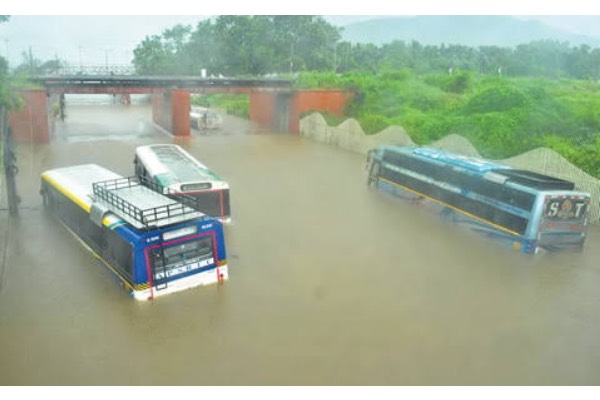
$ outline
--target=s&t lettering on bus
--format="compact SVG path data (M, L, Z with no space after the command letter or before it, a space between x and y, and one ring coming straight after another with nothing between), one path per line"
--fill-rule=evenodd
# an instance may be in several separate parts
M546 207L546 211L545 216L548 218L573 219L578 219L585 215L586 207L586 203L583 201L576 201L572 199L566 198L564 199L553 199L548 201Z

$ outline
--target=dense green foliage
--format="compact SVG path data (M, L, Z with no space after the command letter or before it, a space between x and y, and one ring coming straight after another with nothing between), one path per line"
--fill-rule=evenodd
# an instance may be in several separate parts
M333 67L331 56L334 44L340 39L339 29L327 23L322 17L314 16L239 16L231 15L200 21L194 29L190 26L178 25L158 35L147 37L135 48L133 63L139 73L149 75L171 74L182 75L200 75L203 68L209 75L220 76L259 75L276 72L291 72L301 70L321 70Z
M242 94L212 94L208 95L194 95L191 100L192 105L207 107L207 108L216 107L224 110L229 114L245 118L249 118L249 99L248 95Z
M27 85L26 80L21 74L10 73L7 59L0 56L0 107L4 107L8 110L17 110L22 106L23 102L16 89L18 87L23 87ZM4 16L0 15L0 23L8 22L10 20L10 16Z
M8 81L8 63L4 58L0 56L0 109L5 107L10 106L10 98L11 98ZM3 158L3 132L0 132L0 162ZM0 15L0 24L9 20L9 16ZM3 168L0 173L1 175L3 172Z
M12 88L7 60L0 55L0 107L5 107L9 109L15 108L17 101L14 96ZM0 15L0 23L7 22L11 17Z
M417 144L427 144L454 132L469 139L485 157L498 159L512 156L543 145L552 148L590 174L600 177L600 83L591 81L559 80L473 76L467 73L453 74L430 74L420 75L403 70L398 72L384 73L378 75L315 73L301 76L298 81L299 87L341 87L355 90L356 96L346 111L348 115L356 118L367 133L375 133L392 124L403 126Z

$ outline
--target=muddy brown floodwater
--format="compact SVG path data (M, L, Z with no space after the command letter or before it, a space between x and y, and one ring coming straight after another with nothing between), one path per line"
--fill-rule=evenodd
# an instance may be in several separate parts
M559 385L600 385L600 231L593 227L583 253L529 256L512 252L482 238L463 232L416 208L367 187L363 157L293 135L251 134L242 122L229 122L221 131L177 141L157 132L151 125L148 105L68 105L66 122L60 123L51 144L18 146L18 187L22 200L19 219L8 219L3 192L0 218L0 385ZM138 144L177 142L230 182L233 224L226 227L230 279L225 284L193 289L148 302L136 302L125 293L107 269L43 209L38 191L40 173L49 168L95 162L123 175L131 175L133 152Z

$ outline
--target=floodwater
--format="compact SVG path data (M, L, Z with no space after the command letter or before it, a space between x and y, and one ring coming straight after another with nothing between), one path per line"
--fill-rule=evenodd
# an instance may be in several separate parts
M234 224L226 228L230 279L222 285L203 287L141 303L129 298L106 268L40 206L39 175L45 169L82 163L98 163L123 175L131 175L133 150L137 145L175 141L153 129L147 104L128 107L117 105L67 105L67 118L49 145L21 145L18 149L19 165L18 186L22 201L19 219L8 219L4 194L0 219L0 385L600 385L600 255L598 227L593 229L583 252L532 257L507 250L488 240L461 231L406 203L367 188L363 157L295 136L251 133L238 121L219 132L176 141L230 182Z

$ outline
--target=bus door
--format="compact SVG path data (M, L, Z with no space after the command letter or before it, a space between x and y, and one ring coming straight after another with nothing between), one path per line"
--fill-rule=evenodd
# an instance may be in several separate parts
M587 229L590 199L588 196L568 195L546 195L544 200L543 211L539 227L539 245L544 248L551 250L557 250L570 247L579 247L583 245Z
M150 252L150 269L152 274L153 288L158 291L168 288L167 279L167 263L165 259L165 255L162 240L163 235L160 235L159 242L154 246Z

